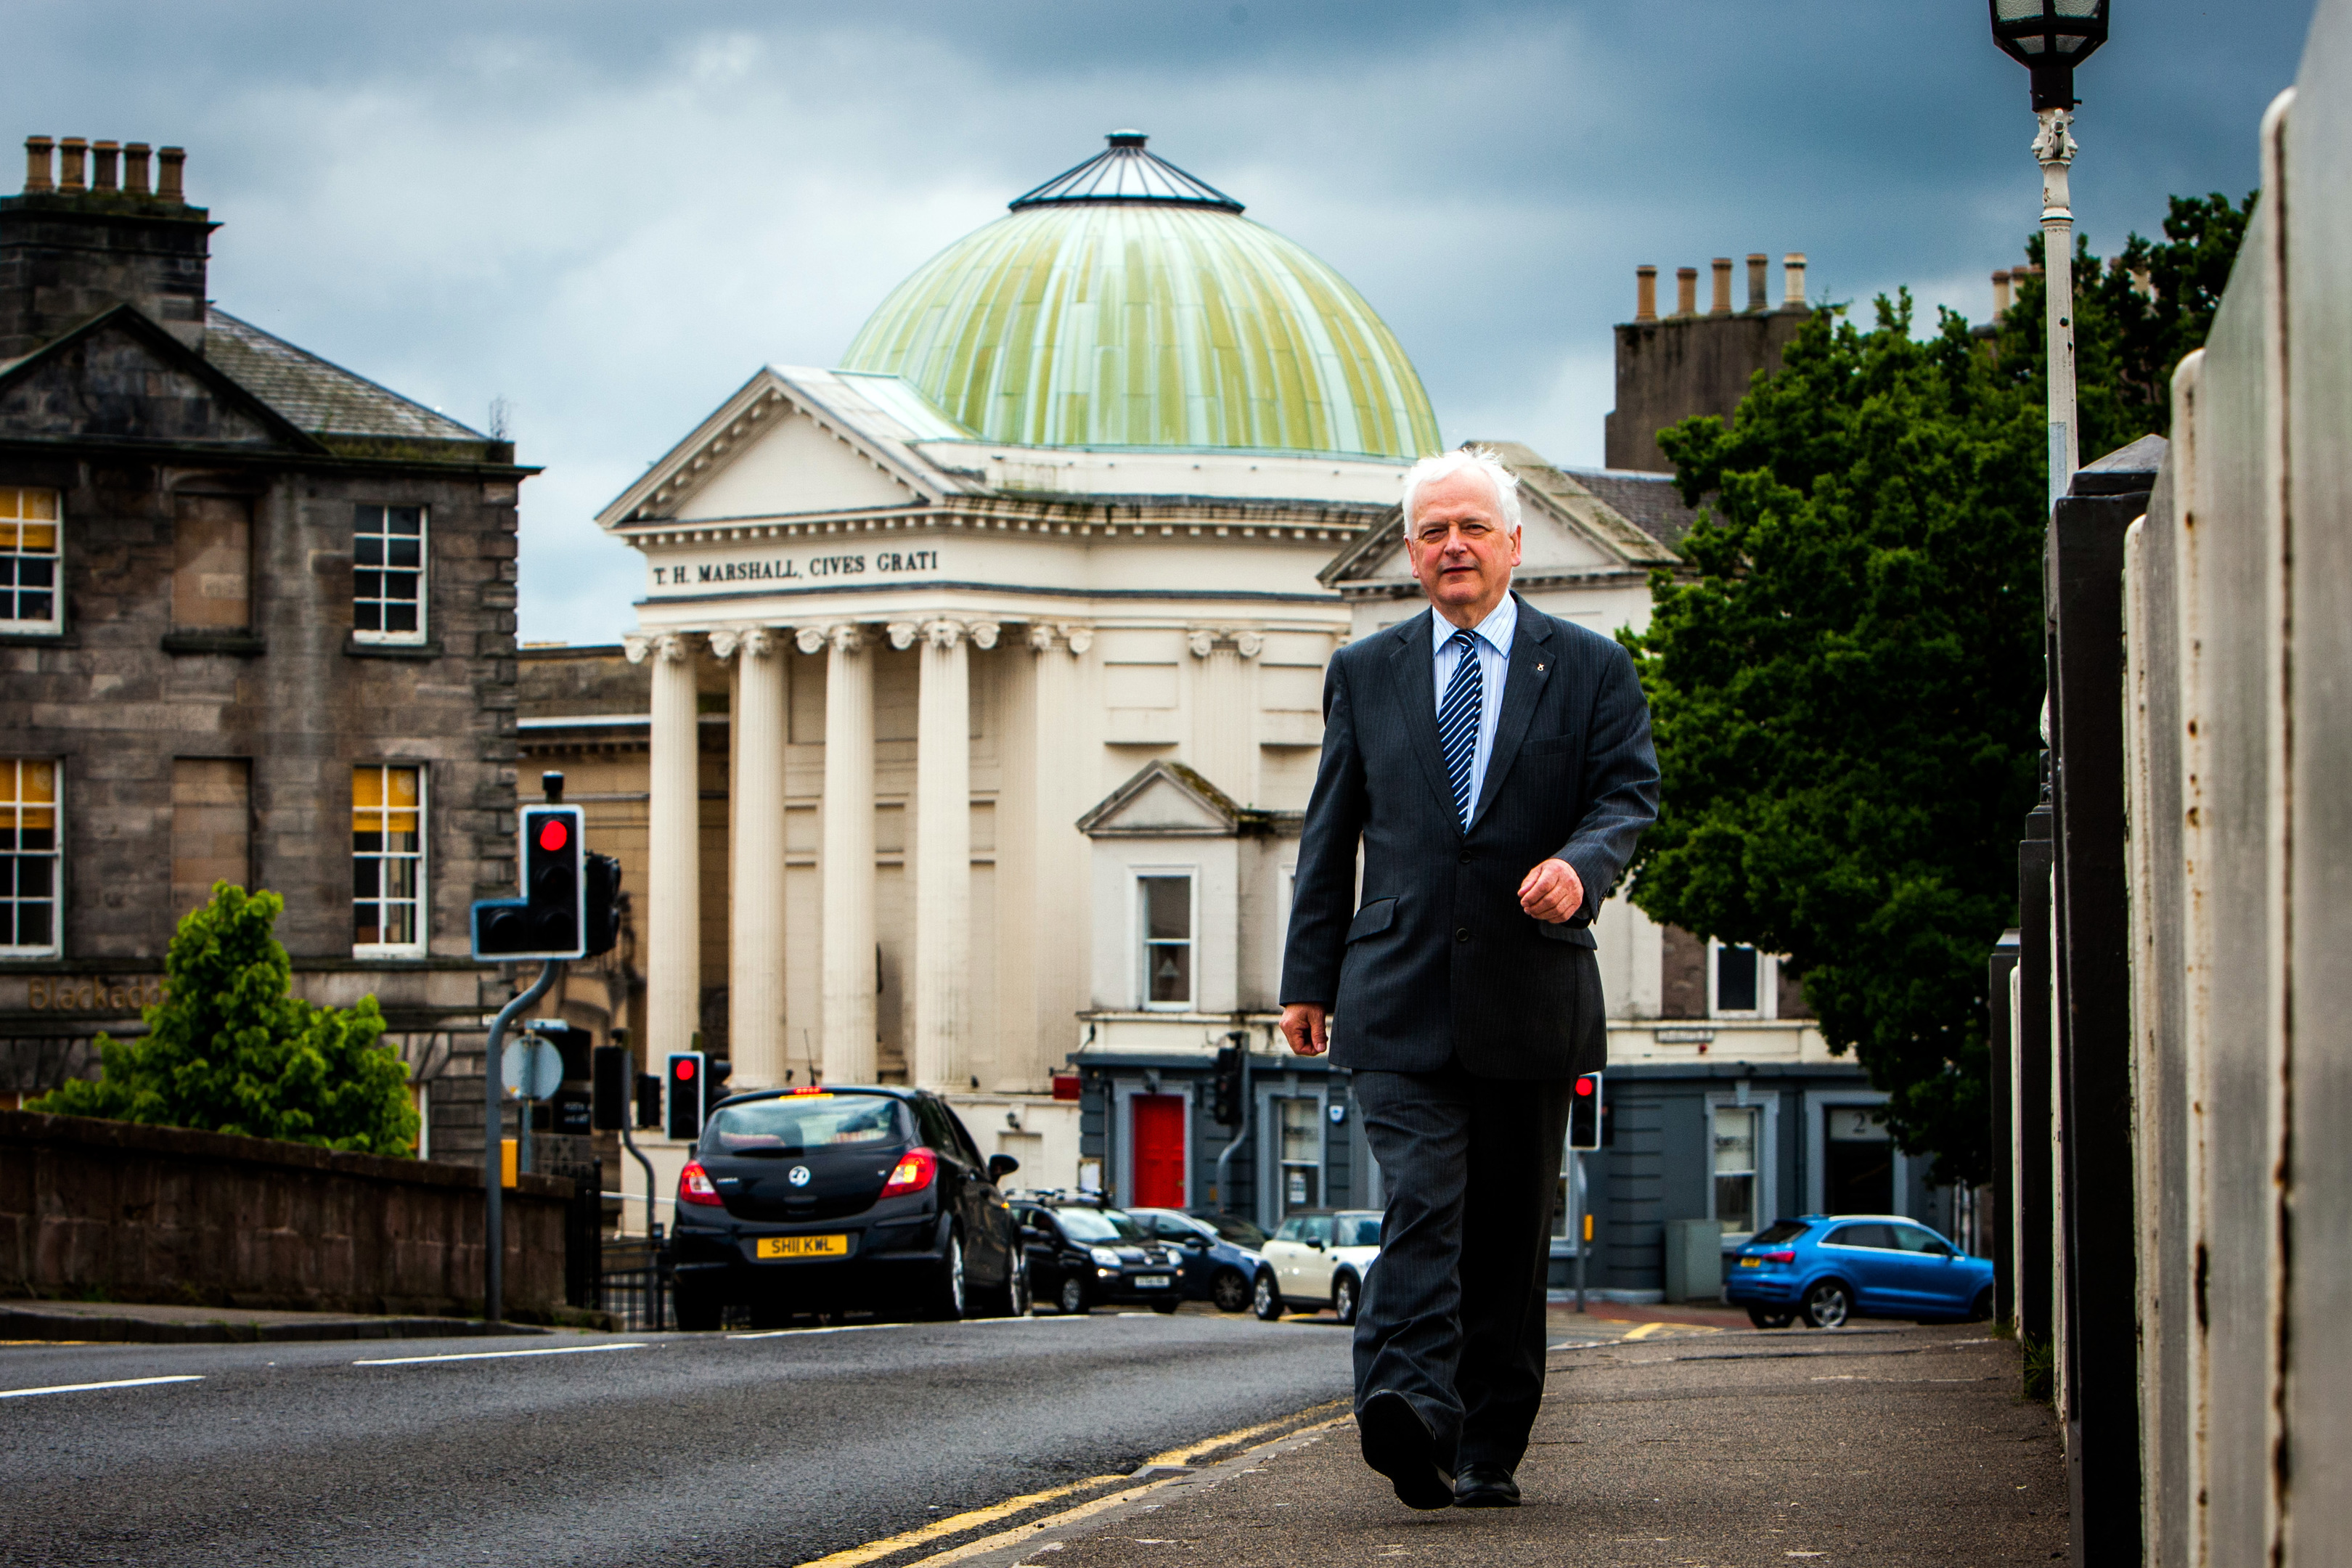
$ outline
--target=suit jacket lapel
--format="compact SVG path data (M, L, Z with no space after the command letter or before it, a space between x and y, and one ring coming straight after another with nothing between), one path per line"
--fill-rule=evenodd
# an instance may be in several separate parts
M1396 631L1396 646L1390 651L1390 664L1394 677L1391 685L1412 749L1433 792L1457 837L1462 830L1446 773L1436 721L1433 656L1429 620L1433 612L1425 611L1403 623Z
M1494 742L1471 826L1474 830L1496 795L1525 736L1546 682L1558 661L1550 653L1552 628L1549 619L1520 599L1517 622ZM1433 670L1423 679L1433 693ZM1433 744L1435 733L1433 719L1431 731Z

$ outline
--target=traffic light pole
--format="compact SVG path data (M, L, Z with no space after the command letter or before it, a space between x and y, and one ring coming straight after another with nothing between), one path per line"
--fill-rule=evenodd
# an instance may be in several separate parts
M562 960L544 963L539 978L497 1014L488 1037L485 1066L485 1200L484 1321L493 1323L503 1321L503 1106L501 1100L500 1053L510 1022L546 994L566 967Z
M1587 1256L1589 1251L1591 1226L1588 1212L1589 1196L1585 1184L1586 1175L1584 1152L1580 1150L1573 1152L1571 1187L1574 1197L1576 1312L1580 1315L1586 1311L1587 1289Z
M1249 1035L1241 1030L1226 1037L1236 1044L1240 1076L1240 1101L1235 1135L1220 1153L1217 1160L1216 1196L1222 1212L1231 1214L1234 1212L1230 1184L1231 1162L1246 1140L1249 1127L1249 1090L1250 1061Z

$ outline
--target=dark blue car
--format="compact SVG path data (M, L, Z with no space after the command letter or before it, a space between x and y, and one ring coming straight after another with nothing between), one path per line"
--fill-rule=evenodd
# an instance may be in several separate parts
M1148 1226L1156 1238L1182 1247L1181 1280L1185 1300L1210 1300L1222 1311L1239 1312L1250 1308L1258 1276L1267 1271L1266 1260L1257 1249L1265 1235L1251 1223L1233 1216L1202 1217L1166 1208L1138 1208L1128 1211L1138 1222Z
M1776 1222L1738 1250L1727 1272L1726 1298L1747 1308L1752 1321L1760 1328L1783 1328L1799 1317L1813 1327L1833 1328L1858 1315L1930 1321L1965 1321L1990 1316L1993 1270L1991 1261L1961 1254L1944 1237L1911 1219L1889 1215L1808 1215Z

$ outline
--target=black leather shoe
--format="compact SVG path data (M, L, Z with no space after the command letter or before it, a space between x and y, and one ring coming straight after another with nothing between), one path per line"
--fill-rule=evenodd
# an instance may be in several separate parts
M1426 1424L1402 1394L1383 1390L1368 1398L1358 1415L1362 1456L1369 1466L1391 1479L1397 1497L1410 1508L1425 1510L1442 1510L1454 1504L1454 1479L1438 1466L1434 1456L1435 1441Z
M1475 1461L1463 1466L1454 1482L1454 1500L1455 1506L1465 1508L1517 1507L1520 1503L1520 1492L1511 1471L1497 1464Z

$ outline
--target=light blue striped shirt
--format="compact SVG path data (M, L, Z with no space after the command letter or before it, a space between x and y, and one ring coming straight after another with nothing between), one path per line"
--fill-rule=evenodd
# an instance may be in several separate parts
M1473 630L1482 684L1482 702L1471 773L1470 794L1474 816L1492 752L1507 672L1509 650L1515 637L1517 615L1516 596L1507 592L1496 608ZM1437 709L1442 714L1445 693L1462 656L1462 649L1452 641L1459 628L1433 608L1432 614Z

